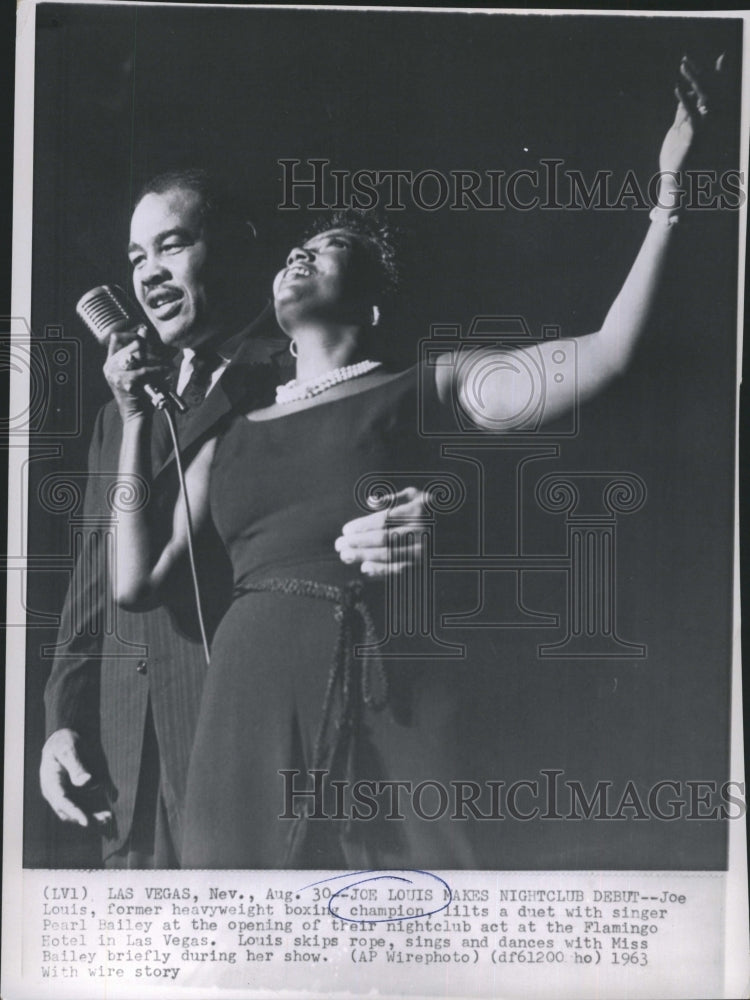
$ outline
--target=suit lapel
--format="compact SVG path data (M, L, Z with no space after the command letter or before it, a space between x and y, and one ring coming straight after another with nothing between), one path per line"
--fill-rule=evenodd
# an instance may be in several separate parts
M172 440L165 413L158 411L154 414L151 441L151 460L153 473L155 476L173 450Z
M185 454L199 441L203 441L208 435L229 412L267 404L272 400L272 391L280 381L279 356L284 353L287 342L285 338L277 336L252 336L266 316L264 312L254 324L226 343L222 349L234 352L229 364L217 382L200 405L178 419L177 424L180 452ZM172 464L174 457L169 430L165 416L160 413L154 432L154 477L159 475ZM156 451L164 446L165 434L168 438L166 450Z

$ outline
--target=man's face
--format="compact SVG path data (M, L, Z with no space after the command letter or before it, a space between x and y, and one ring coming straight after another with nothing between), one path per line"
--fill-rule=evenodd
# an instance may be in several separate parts
M361 239L351 231L341 228L328 230L307 240L302 247L293 249L289 255L286 267L278 273L274 282L274 294L277 316L281 323L288 312L321 315L351 322L358 321L365 301L365 292L369 270L367 254Z
M209 255L202 215L201 195L191 190L177 187L160 194L149 193L137 204L131 220L129 256L133 270L133 284L136 297L163 343L176 348L193 347L216 336L216 311L219 304L211 293L208 262Z

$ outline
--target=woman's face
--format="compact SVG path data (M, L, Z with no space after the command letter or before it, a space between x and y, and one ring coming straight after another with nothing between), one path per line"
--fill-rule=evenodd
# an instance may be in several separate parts
M292 250L287 259L286 265L276 276L273 287L276 312L280 324L305 317L328 318L333 320L358 323L363 321L364 311L374 303L366 299L371 267L362 237L344 228L335 228L316 235Z

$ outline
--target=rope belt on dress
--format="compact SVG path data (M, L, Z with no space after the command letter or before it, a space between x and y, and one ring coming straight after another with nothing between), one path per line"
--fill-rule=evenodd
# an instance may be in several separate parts
M387 675L380 657L367 649L373 649L378 641L371 613L364 599L364 588L362 582L354 581L342 587L308 580L268 578L247 583L235 589L234 598L253 592L273 593L324 600L334 605L334 617L339 625L334 652L327 679L320 722L314 744L311 770L327 771L333 779L338 769L345 778L350 778L349 769L352 737L364 707L379 711L388 701ZM287 845L287 864L294 860L301 848L312 806L306 795L299 820L290 829ZM338 718L332 719L334 701L338 687L341 691L341 705ZM362 658L354 656L357 644L366 646ZM360 666L358 686L357 670Z

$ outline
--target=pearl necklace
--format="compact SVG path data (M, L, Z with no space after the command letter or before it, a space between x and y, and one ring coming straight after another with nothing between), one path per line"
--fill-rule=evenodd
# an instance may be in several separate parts
M276 388L276 404L284 404L312 398L338 384L360 377L381 366L381 362L365 360L354 364L338 368L328 372L319 377L299 383L295 378Z

